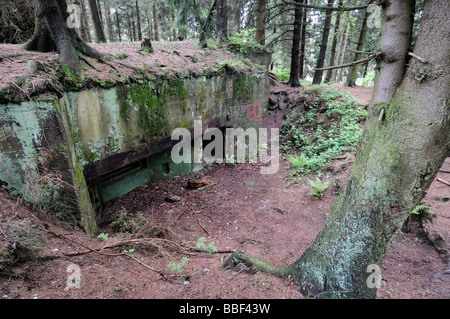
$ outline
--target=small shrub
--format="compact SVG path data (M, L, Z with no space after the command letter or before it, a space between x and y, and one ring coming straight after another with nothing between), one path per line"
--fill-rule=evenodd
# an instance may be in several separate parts
M411 211L411 215L414 216L416 216L424 222L431 220L434 216L434 212L431 210L429 206L425 205L418 205Z
M289 154L288 159L293 167L294 168L298 170L301 170L307 166L308 162L308 160L304 154L299 155L301 156L294 155L290 155Z
M316 197L318 198L323 196L323 192L328 188L330 181L322 182L317 176L315 181L309 179L309 183L313 188L311 191L311 195Z
M209 254L212 254L218 251L217 247L216 247L214 242L209 243L211 244L206 245L204 244L205 238L206 237L199 237L195 248L199 251L205 251Z
M122 209L116 213L116 217L114 219L110 224L110 225L115 232L118 232L135 234L149 224L148 220L147 220L140 211L134 217L130 217L126 209Z
M15 264L21 261L36 257L39 252L43 249L46 243L46 239L35 227L29 219L15 220L9 218L7 219L0 219L0 274L10 274Z
M167 266L172 270L170 271L180 273L182 272L182 268L188 264L189 258L187 257L183 257L180 263L176 264L177 263L169 263Z
M283 82L287 82L289 80L290 76L290 69L286 68L282 68L284 69L278 69L271 72L274 74L275 74L275 76Z

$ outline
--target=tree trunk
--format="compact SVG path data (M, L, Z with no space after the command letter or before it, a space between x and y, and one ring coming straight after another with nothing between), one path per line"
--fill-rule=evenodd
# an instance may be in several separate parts
M109 0L104 0L104 6L106 18L106 23L109 41L112 42L116 41L115 40L114 35L112 28L112 23L111 19L110 10Z
M421 201L445 159L450 152L450 95L448 89L450 82L450 42L449 38L450 26L447 22L450 3L446 0L426 1L414 53L428 61L423 63L414 58L408 63L407 59L410 46L414 7L414 0L389 0L384 3L379 48L381 54L373 94L368 110L369 114L363 132L362 139L349 175L345 190L332 205L324 228L318 235L315 241L296 262L286 267L277 267L258 260L253 262L242 251L232 255L227 264L241 260L250 264L257 263L259 268L283 276L289 276L299 283L302 292L307 295L313 294L330 298L375 298L377 290L373 280L372 268L380 270L384 257L396 235L411 212Z
M96 39L96 43L106 43L106 38L103 30L102 23L100 18L100 14L98 8L97 1L95 0L88 0L89 5L91 14L91 17L93 22Z
M135 14L133 6L131 8L130 6L131 18L132 33L133 35L133 41L137 41L136 29Z
M344 62L340 63L341 61L341 54L344 44L344 38L346 37L347 29L348 29L347 20L349 12L347 11L344 16L343 23L344 21L344 27L339 38L339 43L337 52L336 57L337 64L341 64ZM331 73L331 77L330 82L335 82L337 77L337 73L338 73L336 69L333 69Z
M344 39L343 44L341 55L341 60L339 64L344 64L348 44L349 40L349 30L350 26L347 24L345 31L345 35ZM341 68L339 68L337 74L337 82L341 82L342 80L342 73L343 69Z
M330 51L330 57L329 66L333 66L334 65L337 42L337 39L339 31L340 23L340 17L341 13L337 12L335 25L334 28L332 44ZM332 69L328 70L325 76L324 83L329 83L331 79L332 73ZM339 0L338 7L342 7L343 5L343 0Z
M86 7L84 0L80 0L81 7L82 11L82 13L81 20L82 18L81 24L82 22L81 26L82 30L81 31L85 38L83 38L83 41L90 42L92 42L92 40L89 28L88 17Z
M265 45L265 29L266 9L266 0L258 0L257 3L257 27L255 39L256 42L262 45Z
M159 35L159 31L158 24L159 26L158 17L157 8L157 4L158 3L154 2L152 7L153 13L153 23L154 39L155 41L159 41L160 39Z
M299 72L300 52L300 43L301 31L302 15L303 9L296 6L294 14L294 20L293 41L292 45L291 58L290 77L287 84L291 87L300 87L299 78L300 70ZM303 0L294 0L298 3L303 3Z
M136 0L136 5L135 3L136 9L137 21L137 25L138 39L140 41L143 39L142 34L141 20L140 16L140 12L139 7L138 0Z
M176 20L174 11L172 11L171 14L172 26L173 24L172 36L173 40L171 41L176 41L177 38L176 33L175 24L176 26ZM179 33L181 37L181 33L179 31Z
M236 32L239 33L241 32L241 24L242 10L241 3L238 2L237 5L238 6L235 10L234 19L234 23L236 26Z
M196 0L192 0L193 8L193 13L195 18L197 30L199 34L200 34L203 23L203 22L200 16L200 10L197 4Z
M67 5L65 0L35 0L35 14L36 25L34 33L31 39L23 46L25 50L44 52L57 51L60 55L60 61L62 66L67 68L71 73L76 75L81 73L81 67L79 58L79 54L83 54L94 58L101 59L101 54L86 44L77 34L74 29L68 27L67 22L69 15L67 11Z
M117 3L117 0L115 0L115 5L116 9L115 14L116 23L117 33L119 41L120 42L122 42L121 30L120 25L120 19L118 11L119 7Z
M303 14L302 12L303 17L301 27L301 34L300 47L299 68L299 77L300 79L304 79L305 64L305 55L306 37L307 17L307 8L303 8ZM308 4L308 0L305 0L303 3Z
M127 14L128 30L128 36L130 41L132 42L134 41L133 36L132 24L130 14L131 13L127 10L126 16Z
M227 5L227 0L218 0L219 2L217 6L217 11L216 26L217 34L216 45L218 45L227 38L227 22L228 18Z
M326 14L324 23L324 27L322 37L319 54L317 62L316 68L323 68L325 60L326 53L329 34L331 24L332 12L331 10L326 10ZM321 70L316 70L314 76L312 84L320 84L322 81L323 71ZM332 7L334 2L334 0L328 0L328 7Z
M359 37L353 61L357 61L361 59L360 58L361 54L359 52L363 51L364 44L364 40L367 32L367 28L368 10L365 10L364 15L364 17L362 21L361 31ZM359 64L356 64L350 68L346 86L353 87L356 85L356 81L358 73Z
M104 24L103 17L101 7L101 3L100 1L102 0L94 0L96 1L97 9L100 21L101 26L102 24L102 29Z
M206 48L207 46L206 36L209 30L210 26L212 22L213 16L217 8L219 0L214 0L210 7L210 9L207 17L202 26L200 33L199 40L199 44L201 48Z

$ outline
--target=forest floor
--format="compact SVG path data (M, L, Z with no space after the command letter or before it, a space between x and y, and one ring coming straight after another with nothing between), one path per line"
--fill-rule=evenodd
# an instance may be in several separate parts
M244 268L224 269L221 264L230 254L221 252L213 254L184 250L169 250L165 244L169 242L183 243L184 247L195 247L198 239L204 237L206 246L212 242L220 251L241 250L278 265L287 265L295 261L310 246L325 223L327 213L337 194L333 187L329 187L320 200L312 197L305 178L301 183L287 186L286 176L289 163L280 153L280 169L275 175L260 174L260 164L217 165L189 175L156 182L140 187L108 204L104 213L105 220L100 226L100 233L108 234L107 240L89 236L78 230L68 230L48 221L50 229L64 238L46 234L48 241L42 254L47 257L19 264L11 276L0 276L0 298L24 299L137 299L148 298L157 299L186 298L205 299L304 298L292 281L263 273L256 273ZM450 299L450 270L441 248L440 254L428 237L437 233L448 243L450 239L450 187L436 179L423 202L430 206L436 217L424 227L413 223L396 237L385 258L381 268L382 284L378 292L379 299ZM159 231L152 246L130 245L101 250L102 253L120 253L126 250L141 262L157 271L152 271L133 259L122 256L109 256L93 253L70 257L62 254L115 243L130 236L112 231L109 218L121 210L134 217L139 211ZM344 187L353 156L334 161L323 173L332 186L337 181ZM0 193L1 214L25 218L30 216L30 212L15 201ZM67 288L68 268L73 263L80 267L81 284L79 288ZM346 89L365 105L370 98L371 90L367 88ZM213 183L201 189L188 189L187 184L189 178L207 178ZM182 273L171 272L168 263L180 264ZM181 201L166 202L167 195L180 195ZM450 175L442 172L436 177L449 181ZM450 158L446 159L442 170L450 170ZM181 268L182 258L188 256L190 260ZM165 278L156 272L164 272Z

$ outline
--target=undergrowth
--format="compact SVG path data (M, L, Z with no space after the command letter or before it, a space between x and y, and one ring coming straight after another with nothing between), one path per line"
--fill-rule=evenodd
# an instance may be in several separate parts
M361 122L365 120L367 113L362 106L354 101L348 92L343 93L331 87L322 85L310 87L302 96L303 109L299 104L289 109L282 127L280 148L292 165L288 178L295 180L301 176L319 171L330 163L331 159L340 155L354 150L360 138L362 130Z

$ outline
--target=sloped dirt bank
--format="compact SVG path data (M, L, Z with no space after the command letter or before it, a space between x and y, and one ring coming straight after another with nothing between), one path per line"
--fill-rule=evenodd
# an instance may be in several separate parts
M143 186L109 203L106 209L100 232L108 235L106 240L87 236L78 230L66 229L46 215L39 215L50 230L63 236L59 238L44 232L48 240L41 258L18 264L9 275L0 276L0 298L50 299L105 299L109 298L126 299L151 298L161 299L180 298L238 298L303 298L294 284L287 280L261 273L254 273L249 269L226 270L220 266L229 253L210 254L184 249L170 249L159 241L159 247L131 244L100 250L108 254L119 254L125 251L140 262L126 256L114 256L91 253L68 257L64 253L82 251L91 248L117 244L121 240L132 236L114 232L110 224L121 210L134 218L141 213L149 222L163 231L154 238L173 241L186 247L195 247L201 237L206 245L212 242L221 251L242 250L276 264L285 265L293 262L309 247L324 224L330 206L344 186L351 163L350 159L337 159L324 173L324 179L331 181L321 200L311 196L306 176L300 183L288 186L285 178L290 164L280 154L280 170L274 175L260 175L260 164L216 165L197 173ZM440 171L423 202L434 212L435 218L423 228L415 224L397 236L387 254L381 269L382 285L378 292L378 298L450 299L450 276L444 254L429 240L434 231L448 243L450 211L449 187L437 179L449 180L449 174ZM18 219L31 218L31 213L1 193L0 204L2 218L9 217ZM75 273L67 268L74 264L78 266L81 280L79 288L68 288L68 278ZM187 188L189 178L208 179L213 183L199 189ZM172 263L180 265L181 273L174 272L167 266ZM266 119L269 126L281 125L280 120ZM450 170L450 159L448 157L441 170ZM177 201L166 201L169 194ZM182 261L184 257L190 258L183 266ZM0 234L1 242L6 240ZM158 273L163 271L165 278Z

